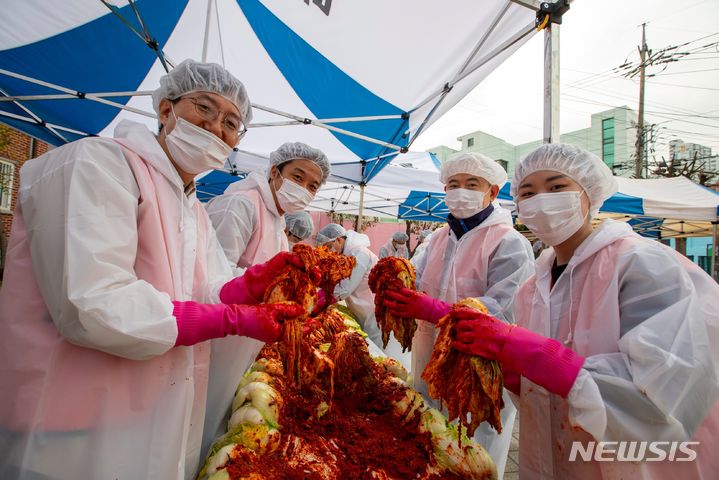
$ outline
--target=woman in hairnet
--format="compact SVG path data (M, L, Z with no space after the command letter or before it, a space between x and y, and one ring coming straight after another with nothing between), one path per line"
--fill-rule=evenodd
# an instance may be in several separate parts
M312 200L329 175L330 165L325 153L300 142L285 143L270 154L268 170L251 172L246 178L230 185L223 194L212 199L205 207L230 265L238 275L247 268L264 262L281 252L289 251L284 214L300 213ZM213 441L224 432L232 399L239 381L264 344L249 338L231 338L212 342L212 361L208 391L208 407L202 445L203 455L208 451Z
M517 164L512 189L520 219L548 248L538 257L536 274L521 286L515 297L515 327L490 316L465 311L457 325L456 349L502 362L506 386L519 395L521 431L520 442L520 478L545 479L599 479L716 478L719 471L716 452L719 418L715 404L719 393L717 365L719 322L719 286L704 272L681 255L655 241L640 237L625 223L607 220L595 229L591 221L604 201L618 189L608 167L597 156L573 145L548 144L530 153ZM593 448L587 459L577 454L601 441L610 442L598 455ZM681 448L670 441L700 441ZM694 461L684 448L697 452ZM620 442L635 441L634 447ZM674 457L691 460L679 463Z
M195 197L194 178L200 172L220 167L242 136L252 115L244 85L219 65L186 60L166 74L153 94L153 104L161 126L157 135L140 124L124 120L115 129L115 138L86 138L58 148L22 166L19 198L8 253L5 281L0 292L0 372L0 479L188 479L194 477L199 461L209 364L209 339L240 335L273 342L281 335L280 318L299 313L285 305L236 305L251 303L289 261L300 261L286 253L234 280L206 214Z
M409 238L407 234L403 232L395 232L387 243L380 248L379 254L379 258L383 258L391 256L408 259L409 258L409 254L407 245Z
M309 213L304 211L293 214L285 214L285 222L286 224L285 233L287 237L290 251L294 245L303 241L311 237L314 230L314 227L312 219Z
M417 268L417 291L406 289L397 292L388 291L386 305L397 315L420 319L412 346L412 370L415 388L428 398L428 388L421 376L430 358L437 334L434 324L449 311L451 305L464 298L473 297L483 302L490 311L508 325L514 323L513 300L519 285L534 273L534 260L530 243L514 228L510 213L495 203L500 188L507 181L507 173L497 162L477 152L454 155L441 166L440 179L445 185L445 202L450 212L447 224L432 234L423 262ZM501 478L506 464L516 412L509 395L505 391L504 398L505 407L501 413L503 429L500 435L486 423L480 425L473 438L485 447L495 461Z
M324 152L300 142L287 142L270 154L268 169L251 172L246 178L230 185L223 194L210 200L206 207L218 238L232 267L238 272L247 267L266 260L278 252L288 250L288 241L284 231L286 227L284 215L302 212L309 204L330 173L330 164Z

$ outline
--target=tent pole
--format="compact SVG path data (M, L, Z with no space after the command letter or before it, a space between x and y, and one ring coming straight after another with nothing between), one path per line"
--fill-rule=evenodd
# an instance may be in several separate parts
M363 181L360 185L360 196L358 214L357 224L356 229L358 233L361 233L362 229L363 216L364 200L365 184Z
M545 29L544 62L544 116L543 143L556 143L560 142L559 122L560 58L559 44L560 37L559 24L550 22Z
M91 94L84 93L80 96L80 92L47 82L35 79L27 76L1 69L0 70L0 74L25 81L31 83L43 86L66 93L74 95L79 98L83 98L125 110L152 118L156 118L156 115L144 111L136 108L99 98ZM19 103L15 102L19 107L28 112L28 109ZM5 91L1 92L4 96L8 96Z
M713 221L713 238L712 261L712 276L715 280L719 282L719 221Z
M208 0L207 5L207 10L205 26L205 30L203 46L202 57L202 62L207 62L207 53L208 49L209 37L210 24L212 8L214 0Z

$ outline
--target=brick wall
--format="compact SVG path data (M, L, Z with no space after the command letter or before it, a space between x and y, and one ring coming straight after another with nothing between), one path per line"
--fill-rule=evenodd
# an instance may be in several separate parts
M26 160L39 156L48 151L48 144L37 140L33 141L30 136L20 132L0 123L0 160L9 161L15 165L14 177L12 184L12 200L10 213L0 209L0 231L6 240L9 238L12 221L12 212L16 206L20 169Z

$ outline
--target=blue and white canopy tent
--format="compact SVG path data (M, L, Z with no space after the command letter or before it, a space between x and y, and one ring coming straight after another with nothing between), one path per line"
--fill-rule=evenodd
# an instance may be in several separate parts
M601 211L626 219L636 231L645 236L658 239L679 238L691 236L713 236L712 267L712 276L719 281L719 265L717 248L719 244L719 193L699 185L684 177L654 179L635 179L617 178L620 191L604 203Z
M241 144L242 150L264 158L283 141L302 141L325 151L332 162L335 178L362 191L399 153L406 153L417 136L455 104L535 33L537 18L550 18L536 0L455 0L450 5L432 0L366 0L353 2L325 0L72 0L60 3L49 0L5 0L3 10L13 14L0 33L0 120L56 146L89 135L110 135L118 121L128 118L156 126L149 96L166 70L188 57L221 63L245 83L255 108L254 123ZM438 27L438 19L452 31Z

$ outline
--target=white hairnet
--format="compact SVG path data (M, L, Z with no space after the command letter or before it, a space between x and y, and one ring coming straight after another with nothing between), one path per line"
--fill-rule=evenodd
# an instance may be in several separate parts
M309 238L313 234L314 226L310 214L303 211L292 214L285 214L285 220L288 231L302 240Z
M322 183L324 184L330 173L330 164L326 155L320 150L309 146L301 142L287 142L274 151L270 153L270 159L269 163L270 167L275 166L279 166L287 162L298 159L306 159L318 165L322 172Z
M392 240L395 242L406 242L410 239L409 238L407 234L403 232L395 232L392 236Z
M422 230L419 235L419 239L420 239L423 241L427 239L432 233L432 230L431 230L425 229L427 230Z
M440 181L446 184L451 176L462 173L474 175L482 178L492 185L497 185L501 188L507 180L508 176L506 171L497 162L486 156L478 153L460 153L453 156L443 163L440 173Z
M215 93L227 99L237 107L242 116L245 126L249 125L252 118L252 111L247 92L242 82L235 77L221 65L213 63L203 63L188 59L179 64L160 79L160 86L152 93L153 108L159 115L159 105L162 99L174 100L189 93L199 91Z
M516 198L518 188L526 177L535 172L546 170L556 171L566 175L578 183L585 191L590 202L590 216L595 216L606 199L615 193L618 188L616 180L608 167L598 156L575 145L569 144L544 144L528 154L517 163L510 189L511 195Z
M347 231L341 225L334 223L330 223L324 227L318 232L317 239L317 244L322 245L338 238L347 236Z

